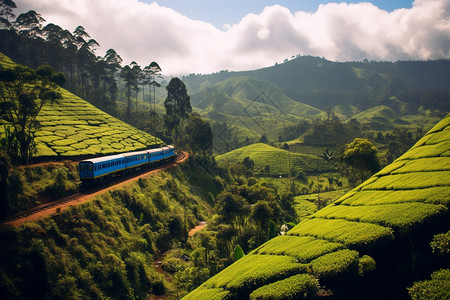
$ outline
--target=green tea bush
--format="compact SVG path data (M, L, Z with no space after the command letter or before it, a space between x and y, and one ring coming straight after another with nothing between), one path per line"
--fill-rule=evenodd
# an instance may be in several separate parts
M445 187L434 187L410 190L400 190L396 191L388 190L368 190L355 193L349 194L339 199L335 202L336 204L353 205L373 205L397 203L418 202L449 205L450 201L450 188L443 186Z
M306 265L298 263L295 258L286 256L264 255L247 255L242 258L206 282L205 286L209 288L224 288L233 292L242 293L250 292L252 290L263 285L267 284L294 274L304 272L306 271Z
M320 256L330 252L335 251L344 247L344 245L340 243L336 243L323 240L308 236L293 236L286 235L282 236L279 236L267 242L256 250L255 253L262 254L287 255L297 258L302 263L306 263Z
M393 234L392 229L375 224L348 221L341 219L328 219L316 218L304 221L286 233L289 235L312 236L321 239L329 240L335 242L342 243L348 247L354 247L358 248L363 247L371 247L376 243L382 243L393 239Z
M350 273L356 275L358 272L359 255L357 251L346 249L338 250L338 251L326 254L316 259L311 262L311 267L313 274L319 277L321 282L331 279L335 279L345 273Z
M400 174L391 175L378 178L377 180L371 183L364 186L361 190L405 190L418 189L439 186L450 186L450 171L437 171L433 172L419 172Z
M310 297L316 294L319 289L319 285L318 281L314 276L307 274L298 274L282 280L269 284L257 289L250 294L250 300L273 300L282 299L286 300L295 299L302 299Z
M183 300L196 300L200 299L217 300L225 300L230 299L230 292L221 288L207 288L202 285L195 290L184 297L183 296Z
M434 216L443 214L447 212L448 208L443 205L438 205L412 202L411 203L359 206L333 205L327 207L319 211L315 215L315 217L330 219L343 219L351 221L355 221L380 224L380 225L393 227L398 230L408 231L412 225L423 222L425 220Z
M408 293L412 300L433 300L450 299L450 269L442 269L431 274L431 280L427 280L416 282L412 287L408 288Z

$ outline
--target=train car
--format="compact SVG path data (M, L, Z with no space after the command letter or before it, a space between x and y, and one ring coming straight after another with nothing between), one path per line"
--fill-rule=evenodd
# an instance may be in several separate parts
M125 165L126 170L127 170L139 167L149 163L149 158L147 150L143 151L139 151L126 153L122 154L125 158L125 162L126 166Z
M140 168L141 167L149 167L160 162L173 160L175 156L175 147L170 145L165 147L161 148L126 153L101 157L83 160L79 164L79 169L80 179L87 184L87 186L98 181L101 181L105 178L114 175L120 175Z
M79 163L79 171L81 180L92 180L115 173L123 171L126 167L125 158L123 155L119 154L120 155L114 155L96 158L84 160Z
M151 164L155 164L163 160L163 152L161 148L156 148L158 149L153 149L147 150L147 152L149 155L149 163Z
M161 148L163 153L163 160L167 160L165 161L171 160L175 158L175 150L174 146L170 145L169 145L166 147Z

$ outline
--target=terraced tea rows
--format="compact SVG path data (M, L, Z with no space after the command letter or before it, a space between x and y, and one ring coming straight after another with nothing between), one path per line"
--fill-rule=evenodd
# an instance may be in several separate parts
M288 153L288 151L270 146L270 145L259 143L243 147L216 157L218 162L225 162L229 161L235 163L241 163L246 157L250 157L255 162L255 169L263 170L266 165L270 164L270 172L273 174L287 174L288 170L289 160L294 169L297 169L305 172L320 171L327 170L329 167L326 162L317 156L305 154L293 153Z
M37 118L42 126L35 132L37 147L37 157L70 157L87 155L108 154L140 150L145 149L156 143L162 143L160 140L121 121L98 109L87 102L64 89L59 90L63 98L56 103L44 106ZM8 58L0 53L0 63L7 68L11 68L16 65Z
M212 299L296 299L314 295L320 287L331 288L331 292L340 291L340 285L350 286L368 271L374 269L378 261L385 275L405 267L398 266L389 261L388 253L396 260L404 258L412 271L423 252L414 252L419 246L414 240L414 236L419 236L418 241L427 236L426 242L430 242L429 236L449 229L450 183L450 115L447 115L407 152L391 164L370 178L365 182L330 205L314 214L311 219L304 220L285 235L277 237L267 242L206 282L185 297L185 299L198 299L207 294ZM385 279L384 285L392 285L393 280ZM346 293L351 293L352 288L343 288ZM425 244L423 249L429 249L429 245ZM280 271L276 276L273 270ZM368 256L369 252L375 260ZM318 285L313 283L318 279ZM381 285L378 292L383 290Z

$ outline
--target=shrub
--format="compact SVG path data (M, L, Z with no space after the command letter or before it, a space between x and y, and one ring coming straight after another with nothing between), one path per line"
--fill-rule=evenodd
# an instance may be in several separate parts
M380 225L358 222L354 222L341 219L328 220L328 219L316 218L304 221L288 232L287 235L312 236L322 239L329 240L336 242L342 243L350 247L364 247L373 246L373 244L384 241L389 241L393 239L393 233L391 229Z
M284 236L279 236L269 241L257 249L255 253L264 254L287 255L297 258L301 263L306 263L324 254L343 248L344 244L331 242L325 240L317 239L313 237L299 236L292 236L286 235Z
M319 285L318 281L315 277L308 274L298 274L290 277L286 279L269 284L257 289L250 294L250 299L255 300L270 300L284 299L288 300L293 299L301 299L306 298L315 294L319 289Z
M422 281L416 282L412 287L408 288L408 293L412 300L433 300L450 299L450 269L442 269L431 274L431 279Z

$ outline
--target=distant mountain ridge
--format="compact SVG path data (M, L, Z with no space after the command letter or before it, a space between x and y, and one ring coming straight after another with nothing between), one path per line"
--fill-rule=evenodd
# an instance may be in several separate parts
M322 58L307 56L301 56L281 64L257 70L234 72L223 71L207 75L191 74L182 78L187 86L194 109L199 113L212 121L226 122L231 125L249 130L256 135L268 134L272 139L276 139L283 126L295 124L302 121L326 118L331 111L344 121L353 118L361 120L372 130L391 130L400 126L408 126L411 116L420 115L422 119L428 119L430 115L434 115L433 123L450 111L450 60L382 62L333 62ZM425 111L432 112L425 115Z

